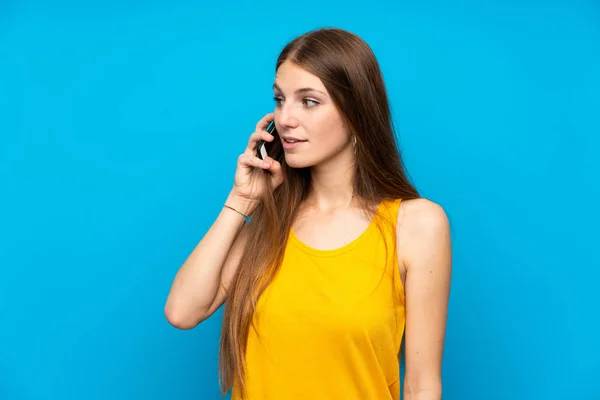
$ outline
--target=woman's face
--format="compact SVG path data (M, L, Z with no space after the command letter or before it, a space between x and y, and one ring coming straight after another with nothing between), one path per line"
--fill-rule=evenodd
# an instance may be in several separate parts
M338 156L342 154L351 156L353 151L348 132L341 115L320 79L289 61L285 61L279 67L273 87L276 104L274 115L276 128L280 135L284 148L286 164L293 168L311 167Z

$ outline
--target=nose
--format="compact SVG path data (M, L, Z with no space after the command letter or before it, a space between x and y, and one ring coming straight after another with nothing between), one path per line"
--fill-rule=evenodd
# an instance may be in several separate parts
M276 110L278 124L285 128L294 128L298 126L298 120L295 115L294 109L293 108L293 104L289 103L284 103L279 107L278 114Z

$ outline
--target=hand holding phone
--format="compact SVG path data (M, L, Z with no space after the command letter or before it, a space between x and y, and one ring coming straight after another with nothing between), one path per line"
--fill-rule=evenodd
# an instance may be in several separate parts
M276 189L284 180L282 168L279 160L283 159L283 147L273 121L273 113L265 115L257 124L255 132L250 137L246 149L238 158L238 162L235 174L234 185L231 195L249 204L258 204L264 196L266 191ZM269 171L266 176L263 171Z
M257 157L263 161L266 157L270 157L276 161L281 162L283 155L283 147L278 133L275 127L274 121L271 121L265 130L275 138L270 142L262 140L258 143L257 148Z

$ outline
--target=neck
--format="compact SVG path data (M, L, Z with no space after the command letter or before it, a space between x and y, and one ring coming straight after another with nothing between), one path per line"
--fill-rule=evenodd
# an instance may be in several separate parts
M336 157L311 168L311 180L312 184L311 191L307 202L310 206L323 211L328 211L351 206L354 202L354 196L353 192L355 171L355 160L352 154L344 154L347 152L342 152Z

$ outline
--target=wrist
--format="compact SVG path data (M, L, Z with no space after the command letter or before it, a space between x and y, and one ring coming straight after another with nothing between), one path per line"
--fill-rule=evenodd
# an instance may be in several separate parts
M246 215L250 215L256 208L260 202L247 199L239 196L232 192L231 192L227 198L225 205L233 208L239 212Z

